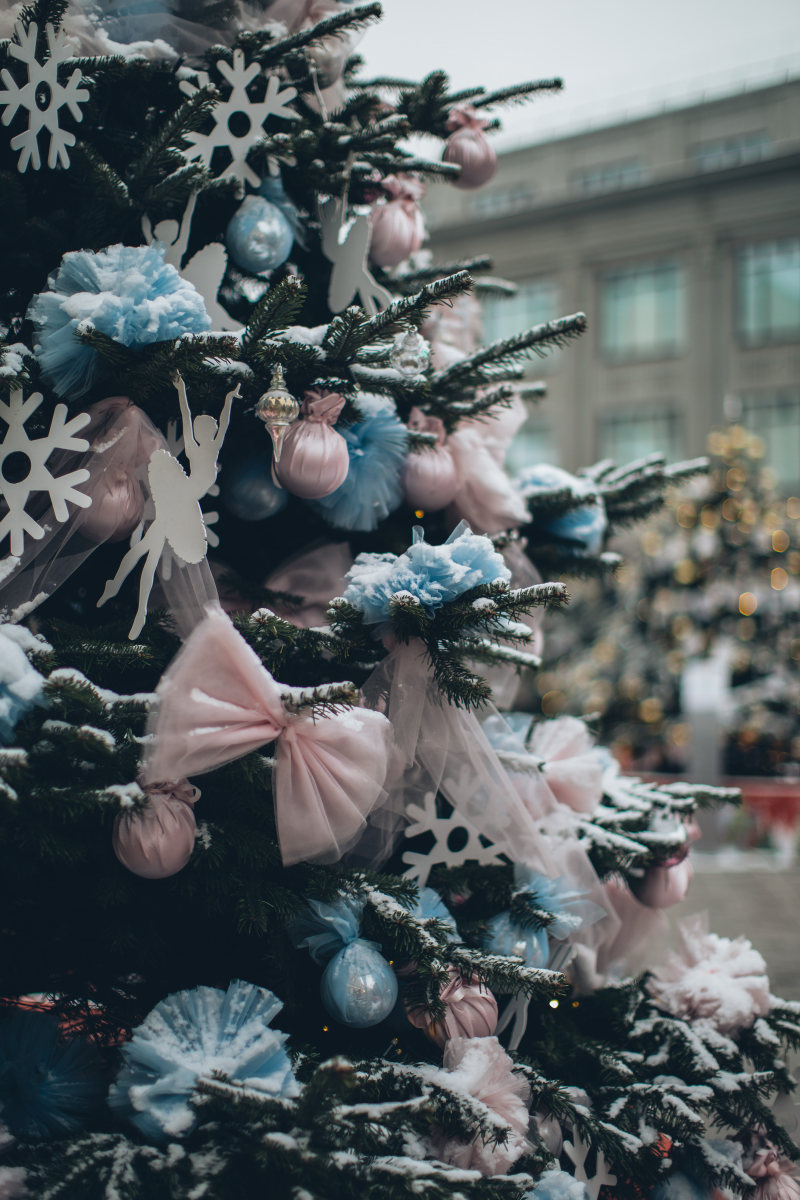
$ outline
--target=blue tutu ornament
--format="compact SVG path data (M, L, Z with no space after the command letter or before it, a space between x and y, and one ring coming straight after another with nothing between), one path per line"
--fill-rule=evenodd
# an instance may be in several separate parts
M494 953L520 958L528 967L545 967L549 960L549 939L562 940L595 923L605 915L604 910L592 901L565 876L552 879L519 865L515 870L516 894L533 894L537 908L549 914L551 919L546 928L535 929L515 922L509 913L498 914L488 922L488 948Z
M338 528L357 531L371 531L403 502L403 474L407 450L408 432L390 404L362 394L358 402L364 416L362 420L348 428L339 430L347 443L350 467L346 479L333 493L314 502L316 508L330 524Z
M510 571L487 536L473 534L465 522L461 522L442 545L436 546L425 543L423 528L414 527L412 546L401 555L383 554L359 554L347 575L348 585L343 597L361 611L367 624L379 624L389 620L392 600L398 592L410 593L431 614L442 606L478 586L496 582L507 583L510 579Z
M93 1110L101 1104L105 1085L97 1052L90 1042L76 1037L68 1042L61 1039L58 1019L53 1014L40 1012L13 1013L0 1023L0 1111L3 1123L15 1137L25 1140L37 1140L63 1136L83 1127Z
M547 1170L541 1175L534 1188L526 1194L525 1200L590 1200L590 1194L585 1183L579 1181L573 1176L566 1172L559 1169Z
M14 730L21 717L42 699L44 680L31 664L25 653L25 649L37 644L34 637L26 629L10 624L0 624L0 744L8 744L13 740Z
M113 245L99 251L73 251L64 255L58 269L49 277L47 290L34 296L27 313L35 328L34 350L46 381L58 395L76 399L90 390L101 372L102 356L77 336L81 323L87 321L111 339L133 349L210 329L211 323L202 296L190 282L184 279L176 268L164 261L165 247L156 243L149 246Z
M537 496L567 489L579 498L586 497L588 502L551 518L535 518L536 530L541 529L551 538L562 543L566 549L578 555L585 554L594 555L601 552L607 527L605 505L592 480L570 474L561 468L548 464L537 464L522 471L515 481L526 499L533 499Z
M308 901L308 914L292 924L290 935L298 947L308 949L315 962L329 961L323 974L320 986L323 1004L333 1018L352 1028L365 1028L380 1023L390 1015L398 996L397 977L381 953L378 944L359 937L363 901L342 897L330 905L316 900Z
M198 1080L217 1072L273 1098L293 1098L300 1093L284 1045L289 1035L268 1027L283 1005L270 991L242 981L233 981L226 991L204 986L172 994L151 1011L122 1050L123 1066L107 1097L110 1107L138 1128L148 1138L157 1142L187 1134L196 1122L190 1100Z

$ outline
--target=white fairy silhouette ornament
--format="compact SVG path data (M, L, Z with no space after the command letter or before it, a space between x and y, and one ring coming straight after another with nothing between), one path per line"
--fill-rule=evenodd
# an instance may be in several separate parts
M230 420L233 399L240 397L239 385L226 395L219 421L209 415L201 415L192 420L183 379L178 374L175 379L182 422L184 450L189 466L188 475L176 458L165 447L154 450L147 463L147 488L149 492L151 519L125 555L113 579L107 582L97 606L101 606L118 593L124 581L139 562L143 559L139 587L139 605L128 637L134 640L145 624L148 601L157 569L168 546L180 566L199 564L206 558L208 544L208 534L199 501L214 485L218 469L217 461Z
M319 202L322 252L333 265L329 284L328 301L330 310L335 313L341 312L358 296L363 307L371 317L392 303L392 295L372 275L368 266L368 256L372 229L370 213L356 213L345 221L345 204L343 200L332 197Z

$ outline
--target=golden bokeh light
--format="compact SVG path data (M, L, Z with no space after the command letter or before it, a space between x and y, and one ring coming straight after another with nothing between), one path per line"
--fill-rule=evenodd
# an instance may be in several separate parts
M744 616L749 617L755 612L758 606L758 602L756 596L751 592L743 592L739 597L738 608L740 613Z
M790 544L790 538L784 529L776 529L772 535L772 547L774 551L781 553L787 550Z
M781 591L787 586L789 579L788 573L783 567L775 567L771 573L771 587L777 591Z

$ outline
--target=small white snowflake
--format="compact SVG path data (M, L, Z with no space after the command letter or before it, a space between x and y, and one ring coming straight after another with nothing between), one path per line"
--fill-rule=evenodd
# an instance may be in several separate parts
M19 150L18 171L24 173L30 163L35 171L42 167L37 137L42 130L49 131L50 139L47 163L50 169L60 165L66 168L70 162L67 148L75 144L75 135L59 126L60 111L65 105L78 123L83 117L80 105L89 99L88 89L80 87L84 77L79 69L74 70L65 84L58 81L58 67L73 57L62 30L57 32L50 23L45 26L50 55L41 64L36 57L38 25L32 20L26 29L21 20L15 27L15 39L7 49L11 56L26 64L28 79L21 87L6 68L1 71L4 88L0 89L0 105L4 106L3 125L9 125L20 107L28 111L28 128L12 137L11 149Z
M454 810L449 817L440 817L437 812L435 793L429 792L424 796L422 806L410 802L406 808L411 822L405 830L405 836L409 838L428 833L433 835L434 843L430 850L423 853L409 850L403 851L402 860L408 867L404 874L421 886L425 886L432 867L440 865L450 868L459 866L468 861L475 861L483 865L495 865L504 861L497 847L493 845L485 846L481 840L478 831ZM452 840L459 842L460 846L457 850L451 845Z
M76 486L89 480L90 472L81 468L56 476L47 466L48 459L55 450L85 452L89 450L89 442L74 435L91 421L88 413L80 413L66 421L67 406L59 403L54 409L48 433L43 437L30 439L24 424L43 402L42 393L35 393L23 402L22 390L11 391L8 402L0 401L0 417L8 427L0 448L0 496L9 510L0 518L0 544L9 534L11 556L19 556L23 553L25 533L39 541L46 531L26 510L32 492L47 492L54 516L61 524L69 520L68 502L85 509L91 505L91 498L77 490ZM8 461L13 454L15 458L14 464Z
M290 120L297 120L297 115L288 105L297 95L297 89L290 86L281 91L281 85L277 76L268 76L266 95L262 101L251 101L247 91L249 84L262 73L257 62L246 65L243 51L236 49L233 53L233 66L221 59L217 63L218 70L230 84L232 90L227 98L216 103L212 111L214 126L209 133L190 132L184 136L191 145L183 152L188 162L200 160L209 170L215 150L228 149L232 161L220 174L220 178L235 177L243 187L246 182L257 188L262 180L247 162L248 153L262 137L264 124L270 116ZM209 83L207 72L198 72L198 85L183 80L180 85L182 91L190 96Z

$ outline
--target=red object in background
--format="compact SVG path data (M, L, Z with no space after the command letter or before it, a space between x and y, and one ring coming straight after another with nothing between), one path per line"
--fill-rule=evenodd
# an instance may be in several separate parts
M766 829L778 828L794 834L800 826L800 781L795 779L746 777L724 779L724 786L740 788L742 792L743 806L754 814L762 827Z
M109 1048L122 1044L128 1039L123 1032L116 1031L112 1033L103 1021L103 1008L89 999L84 1005L71 1008L72 1016L62 1012L59 1017L59 1026L61 1035L66 1038L74 1034L90 1038L100 1045ZM56 997L43 993L13 997L0 997L0 1017L15 1010L22 1012L51 1012L56 1006Z

